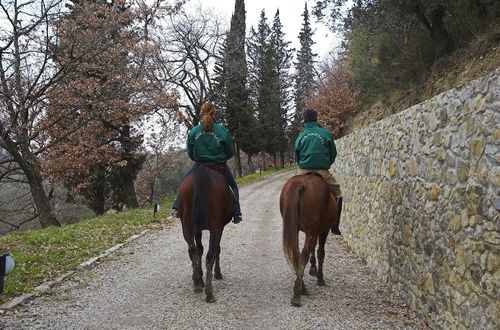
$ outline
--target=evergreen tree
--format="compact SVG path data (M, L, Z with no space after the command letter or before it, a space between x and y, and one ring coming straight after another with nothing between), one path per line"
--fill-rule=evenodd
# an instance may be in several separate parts
M278 152L281 156L281 163L284 164L284 152L287 148L286 128L288 106L291 100L289 67L292 54L289 48L289 42L285 42L278 10L276 13L272 27L269 26L264 9L261 14L257 30L252 28L248 42L248 52L250 96L250 102L255 110L260 125L263 150L274 158L276 164L276 156Z
M279 134L277 144L278 142L282 165L284 165L284 151L286 151L287 140L286 135L288 112L293 98L291 89L292 87L292 80L290 70L293 51L290 47L290 41L285 41L284 35L278 9L275 15L271 32L271 44L274 50L274 64L278 81L279 109L279 113L277 117L279 121L277 127Z
M222 123L227 124L227 115L226 110L227 106L226 102L227 94L226 83L227 85L226 71L227 49L227 40L228 36L227 35L218 49L216 56L216 60L214 64L213 79L212 77L213 85L213 96L212 101L218 110L220 108L219 119Z
M244 0L236 0L234 12L232 16L231 23L226 42L226 47L223 61L225 77L224 79L225 111L228 129L234 138L236 146L235 164L237 168L238 175L242 176L242 170L240 160L240 149L250 154L254 151L255 143L255 121L248 105L247 75L248 76L246 57L245 54L245 39L246 29Z
M259 103L259 98L261 98L264 81L267 77L265 75L270 73L264 71L270 68L269 58L267 58L269 47L269 40L271 32L264 10L262 10L258 26L257 31L252 27L250 31L250 36L248 40L248 49L249 81L249 101L259 115L259 113L263 105Z
M262 10L257 31L252 28L249 43L249 71L251 96L250 99L256 111L260 126L264 151L273 156L279 150L278 137L280 134L278 128L279 124L279 83L275 64L276 60L275 50L271 41L271 31L264 10Z
M295 114L292 120L292 125L290 135L292 141L297 137L300 130L300 124L302 117L302 115L307 106L306 101L312 94L314 86L314 69L315 57L317 54L312 53L312 46L314 43L312 39L313 35L313 32L310 25L307 3L305 3L303 15L303 21L302 28L299 34L300 48L297 54L297 62L295 62L295 93L294 97L295 105Z

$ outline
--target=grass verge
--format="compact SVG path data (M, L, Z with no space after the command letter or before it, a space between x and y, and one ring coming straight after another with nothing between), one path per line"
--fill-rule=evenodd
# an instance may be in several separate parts
M296 164L291 164L293 165L287 165L283 168L284 167L271 167L264 171L260 173L256 173L244 176L236 179L236 181L238 185L242 185L256 181L264 177L275 173L281 171L296 168Z
M155 220L153 216L153 211L151 205L114 214L108 214L85 220L69 225L22 232L16 232L0 237L0 253L8 252L15 258L15 266L11 274L5 277L4 293L0 295L0 305L11 299L15 296L33 291L34 287L67 271L77 269L79 264L88 259L97 256L116 244L122 243L131 236L140 232L145 229L158 227L161 223L165 223L175 196L171 196L161 202L161 208ZM263 172L242 177L237 179L239 185L247 184L279 171L284 168L271 168ZM290 169L294 166L287 166L285 169Z
M166 206L172 203L174 195L161 202L162 207L159 212L156 219L153 218L152 206L148 206L113 214L107 214L61 227L50 227L42 229L11 233L0 238L0 252L8 252L14 257L15 266L11 274L5 277L4 293L0 295L0 305L14 296L32 291L34 287L67 271L76 269L80 263L92 257L99 255L109 248L119 243L123 243L129 237L140 232L145 229L157 227L160 221L164 223L170 208Z

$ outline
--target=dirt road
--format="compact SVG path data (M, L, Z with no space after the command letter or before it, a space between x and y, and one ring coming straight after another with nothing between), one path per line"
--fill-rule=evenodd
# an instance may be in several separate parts
M326 329L399 329L417 328L418 324L409 311L370 272L357 257L348 251L342 239L330 236L327 241L324 273L327 287L318 287L314 278L310 276L304 278L310 294L302 299L303 306L299 308L290 305L294 278L293 270L285 263L281 247L281 219L278 206L280 188L294 172L283 172L266 179L241 188L241 201L244 219L240 224L227 226L222 239L221 267L224 280L214 280L215 304L207 304L203 293L194 294L192 287L191 267L186 244L182 239L180 223L176 221L165 228L145 235L107 258L92 269L79 272L70 279L61 283L48 294L31 301L15 313L0 320L0 328L11 329L172 329L176 328L287 329L321 328ZM204 238L205 254L208 246L207 234Z

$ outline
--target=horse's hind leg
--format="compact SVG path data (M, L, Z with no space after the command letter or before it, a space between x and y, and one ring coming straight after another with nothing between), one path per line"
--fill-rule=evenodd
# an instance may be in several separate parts
M319 238L318 255L318 265L317 282L318 286L325 286L326 284L323 277L323 266L325 255L325 245L328 234L328 232L320 234Z
M220 245L219 248L217 250L215 264L214 275L215 279L223 279L223 277L221 273L220 264L220 250L221 252Z
M305 241L304 246L301 253L299 263L299 267L296 271L297 277L294 286L294 294L291 303L296 306L301 306L301 295L307 295L308 293L303 280L304 270L309 260L310 255L312 251L314 251L316 245L317 239L317 235L311 236L306 234L306 238Z
M202 243L202 234L201 232L195 235L196 247L196 262L197 268L193 270L193 279L196 293L197 292L202 292L205 285L203 279L203 273L201 261L203 254L204 249Z
M188 251L190 259L192 262L193 273L192 274L192 278L195 292L202 292L203 290L202 268L201 263L201 257L203 252L203 248L201 245L201 233L196 236L196 244L195 239L190 233L191 232L186 230L184 233L184 237L188 245Z
M317 276L317 269L316 264L315 251L313 250L311 254L310 262L310 266L309 273L311 276Z
M222 234L222 231L215 232L210 232L210 238L209 249L207 253L206 260L206 284L205 288L206 300L208 302L215 302L215 299L213 295L212 274L213 267L215 263L217 257L217 253L220 247L220 242Z

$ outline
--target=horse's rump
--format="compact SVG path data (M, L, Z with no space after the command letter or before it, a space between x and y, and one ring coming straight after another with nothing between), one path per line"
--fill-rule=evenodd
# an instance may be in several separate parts
M192 226L195 233L206 229L210 229L212 219L226 218L225 213L227 213L228 205L231 203L230 198L229 187L225 178L219 171L208 166L201 165L185 178L179 189L179 209L180 217L184 225ZM224 224L230 222L230 218Z
M305 174L292 177L285 184L282 189L280 197L280 209L283 220L283 246L285 254L288 260L295 269L298 265L298 230L302 231L307 234L316 235L329 231L335 220L334 215L336 212L336 205L325 181L318 175Z

